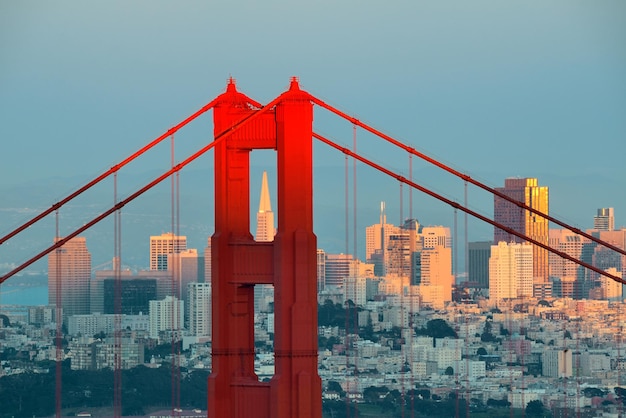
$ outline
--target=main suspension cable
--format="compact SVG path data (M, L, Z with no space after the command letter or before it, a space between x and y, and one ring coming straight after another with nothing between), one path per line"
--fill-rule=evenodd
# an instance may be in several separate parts
M478 219L490 224L522 239L540 247L559 256L622 284L626 284L626 280L616 275L611 274L603 270L551 247L509 227L503 225L454 201L447 198L414 182L410 181L404 177L360 155L353 152L347 148L343 147L328 139L314 132L313 137L342 152L357 159L375 169L443 202L468 214Z

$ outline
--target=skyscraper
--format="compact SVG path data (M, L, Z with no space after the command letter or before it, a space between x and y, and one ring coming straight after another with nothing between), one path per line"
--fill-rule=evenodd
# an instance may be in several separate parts
M497 303L503 299L513 299L519 297L528 297L533 296L533 246L528 243L507 243L501 240L498 244L491 247L491 256L489 262L489 297L492 302Z
M401 228L386 222L385 203L381 201L380 212L380 218L379 223L366 227L366 262L374 263L375 267L375 275L380 276L387 274L385 270L388 263L388 254L387 250L389 246L389 241L391 234L401 234Z
M267 172L263 171L259 205L259 209L257 213L257 228L255 238L256 242L272 242L276 233L274 218L274 214L272 210L268 183ZM273 302L273 285L266 284L255 285L254 294L254 304L257 311L261 311L261 305L266 306L269 303L261 303L262 298L269 302Z
M268 182L266 170L265 172L264 170L262 178L262 183L259 206L259 209L257 213L257 229L255 239L258 242L270 242L274 240L275 231L274 214L272 210L271 205Z
M48 283L49 305L57 305L57 284L60 280L60 298L64 321L69 315L89 314L91 266L91 256L86 245L86 239L82 237L75 237L48 255Z
M548 220L543 217L521 208L515 204L499 197L494 195L494 220L501 224L525 235L539 242L547 245L549 241ZM547 215L549 208L548 186L539 186L537 178L506 178L504 188L495 188L499 192ZM548 264L548 251L538 246L533 246L533 278L535 295L541 297L550 296L551 290L548 280L549 275ZM504 242L508 243L513 242L520 243L524 240L497 227L494 230L494 243Z
M597 208L597 214L594 218L594 229L604 231L612 231L615 229L614 220L614 208Z
M181 299L186 303L188 303L187 294L187 285L192 282L199 282L198 271L198 254L196 249L186 249L178 253L170 254L168 256L168 270L170 270L175 283L179 285L178 293Z
M164 271L168 270L168 257L170 254L179 253L187 249L187 243L186 236L177 236L173 233L169 232L170 233L165 233L159 236L150 236L150 270L157 270Z
M480 241L478 242L470 242L468 252L469 259L468 262L469 269L468 274L468 279L470 286L480 288L488 288L489 284L489 260L492 242L490 241Z

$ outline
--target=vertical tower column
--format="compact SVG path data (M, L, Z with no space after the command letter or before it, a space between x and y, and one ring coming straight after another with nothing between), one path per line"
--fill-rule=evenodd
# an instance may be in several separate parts
M236 90L232 79L225 93L219 97L214 112L216 136L227 130L233 131L215 147L215 232L212 238L212 373L208 381L208 418L321 418L321 382L317 370L317 347L316 238L313 232L312 124L313 114L310 96L299 88L297 80L292 79L290 89L277 99L275 107L262 109ZM278 227L274 242L255 242L250 233L249 170L249 152L254 149L273 149L277 150L278 178ZM275 373L270 382L259 382L254 372L254 285L273 284L275 293L275 332L274 336L275 358ZM249 115L256 117L246 122L236 131L231 128Z
M257 380L254 371L254 308L253 287L245 284L233 283L234 271L234 245L254 242L250 233L249 170L249 150L231 146L233 139L230 135L215 147L215 231L211 241L212 253L212 373L208 382L208 417L236 417L238 383ZM237 92L232 79L227 88L214 109L214 129L216 135L228 129L248 113L247 101L244 95Z
M313 207L312 134L313 110L309 95L300 90L297 80L293 78L289 91L282 95L282 99L276 108L277 138L278 212L278 228L274 243L275 325L275 375L271 382L271 417L321 417L321 383L317 370L317 347L316 238L313 232Z

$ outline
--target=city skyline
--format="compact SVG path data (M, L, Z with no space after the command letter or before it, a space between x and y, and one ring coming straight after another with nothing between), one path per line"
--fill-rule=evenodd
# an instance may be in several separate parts
M71 337L60 325L60 312L46 305L2 313L0 376L4 379L31 369L24 359L56 364L56 394L51 395L52 373L41 373L45 395L33 403L14 392L21 384L3 385L0 394L7 413L39 403L61 409L70 398L62 393L61 358L75 370L114 368L113 410L116 417L129 405L130 378L120 370L143 364L164 370L171 365L171 384L150 382L161 406L171 397L171 415L180 415L182 380L211 370L201 401L193 402L210 416L296 416L321 416L322 399L345 400L344 413L370 398L394 412L448 408L459 416L502 402L512 417L533 405L562 417L589 408L599 415L621 413L626 404L622 285L546 256L534 273L540 292L530 292L530 245L492 242L489 250L524 247L523 272L510 273L514 257L495 253L487 263L495 284L493 301L485 300L485 241L494 238L493 227L379 173L316 140L308 148L310 129L394 172L492 219L499 216L493 196L466 180L470 177L496 189L504 179L535 179L550 190L550 215L626 248L626 118L626 3L621 0L557 0L546 2L481 0L293 3L281 0L225 2L110 1L102 4L65 0L55 4L0 3L0 120L3 143L0 232L8 232L166 132L167 140L102 184L0 246L0 274L90 220L210 142L214 132L237 115L259 107L297 83L318 100L312 117L299 91L254 122L255 133L275 123L278 148L287 162L271 151L271 140L223 143L122 210L69 243L81 242L79 265L67 274L80 280L66 296L82 294L86 277L112 259L127 272L149 267L161 280L124 274L127 283L114 291L111 277L101 272L94 297L105 311L115 292L145 310L147 293L158 295L148 302L149 318L130 309L123 319L106 313L74 318ZM620 277L626 269L626 257L543 224L541 234L525 231ZM281 227L276 243L252 243L258 188L282 199L274 208ZM202 337L188 338L184 318L207 309L208 289L196 289L192 279L212 276L199 256L204 251L206 263L214 266L212 342L206 342L206 322L191 325ZM170 129L227 89L233 93L234 82L255 104L228 100L216 107L215 128L206 114L179 131ZM373 136L359 124L376 127L403 144L464 174L458 178ZM381 234L382 249L367 242L366 227L378 221L380 201L386 202L387 223L399 226L388 245ZM151 250L148 237L167 233L186 236L185 257ZM275 283L277 302L258 312L252 309L252 285ZM48 270L58 273L73 260L54 260L71 249L68 244L48 256ZM459 264L480 287L452 289ZM418 231L431 225L442 228L426 249ZM95 399L103 390L72 390L64 370L64 391ZM376 249L382 253L382 274L394 270L388 278L373 277ZM324 280L343 285L343 292L325 288L319 275L324 258ZM318 278L316 299L312 251L318 247ZM142 415L150 402L141 399L128 415ZM172 346L165 354L143 349L165 342ZM351 116L339 121L321 100ZM299 177L299 164L308 168L313 154L313 171ZM253 150L249 167L244 155L249 145ZM385 393L366 393L384 384ZM43 259L30 272L45 270ZM216 258L206 257L213 242Z
M556 1L537 9L521 1L501 3L485 1L470 5L454 0L449 7L420 1L393 5L334 4L331 18L322 4L286 8L275 0L264 7L243 2L255 10L254 18L239 16L241 9L228 5L163 5L147 19L139 5L124 5L128 18L120 22L115 2L91 7L70 2L64 6L32 8L17 3L1 6L2 45L7 65L0 67L0 84L3 88L0 117L6 137L0 192L6 197L0 219L3 231L25 217L22 211L45 207L122 159L221 92L229 75L235 77L241 90L263 103L286 87L290 75L299 76L303 88L333 101L339 108L495 187L507 176L534 177L551 188L551 210L583 229L590 227L589 214L602 207L616 207L616 226L626 225L626 197L617 191L625 189L626 172L620 158L625 148L626 80L626 53L620 42L626 30L626 4L616 0L593 6L583 1ZM316 228L325 248L342 248L341 237L327 237L322 224L337 213L328 208L342 191L343 157L316 145ZM359 170L359 220L376 216L378 202L387 201L389 221L401 225L397 184ZM292 57L275 56L275 49L265 49L278 39L262 26L280 27L283 20L297 19L304 7L310 23L330 20L327 30L318 50L311 35L295 31L290 38ZM205 214L204 227L211 230L210 161L181 172L181 196ZM252 48L244 34L230 34L228 44L207 42L196 50L185 40L193 33L193 39L214 39L227 31L221 18L212 25L200 24L199 17L223 14L241 17L262 34L264 48ZM120 194L126 194L169 164L169 149L121 175ZM414 192L414 214L423 223L452 225L452 212ZM463 200L461 182L454 183L415 160L415 180ZM211 128L199 126L176 135L176 159L200 147ZM315 128L348 142L351 137L350 127L334 129L337 124L325 114L316 110ZM141 206L127 206L124 217L150 216L152 222L155 197ZM174 59L157 66L162 45L177 45ZM470 188L469 203L489 211L490 201ZM471 240L487 239L491 229L472 223ZM368 16L395 16L391 21L379 21L381 32L370 32ZM263 155L251 161L259 174L265 169L272 176ZM599 142L606 151L596 160L590 160L590 147ZM393 153L390 163L405 172L409 162ZM261 67L249 65L250 59L266 53L277 59L263 59ZM109 202L112 190L105 188L94 199ZM365 151L371 141L359 131L356 138ZM167 214L153 232L168 232ZM349 18L357 5L364 8L361 20ZM386 154L378 144L367 153L383 158ZM360 65L358 50L369 57L366 65ZM339 46L343 41L354 45L349 53ZM319 65L325 59L338 64L332 68ZM371 49L371 45L397 45L393 48ZM42 123L27 123L27 118L36 115ZM168 21L166 36L158 19ZM362 38L348 36L363 31L369 35ZM380 190L364 197L366 187ZM88 212L91 202L79 203ZM197 190L206 190L206 196L198 196ZM171 23L171 15L183 20Z

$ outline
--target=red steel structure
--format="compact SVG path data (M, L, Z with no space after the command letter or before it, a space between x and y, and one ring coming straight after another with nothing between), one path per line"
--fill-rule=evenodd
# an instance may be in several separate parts
M309 94L300 90L297 80L292 79L290 89L279 97L278 104L234 134L228 135L215 148L215 232L212 238L212 300L213 304L212 369L208 384L208 417L213 418L223 417L276 418L321 417L321 382L317 370L316 238L313 232L312 134L313 112ZM273 242L255 242L250 234L249 165L250 152L255 149L275 149L277 156L278 230ZM269 382L260 382L254 372L254 285L273 284L275 293L275 374ZM214 127L216 136L246 116L259 111L245 95L239 93L231 79L225 93L218 97L214 110Z
M292 78L289 90L264 106L237 91L234 80L230 80L224 93L144 147L48 209L0 239L0 245L41 219L54 212L91 187L110 176L208 110L214 110L214 141L206 145L138 190L75 230L0 278L1 283L123 207L210 150L215 149L215 232L211 239L212 255L212 301L213 305L212 370L208 383L208 417L286 418L290 417L321 418L321 383L317 368L316 236L313 231L313 183L312 140L316 139L371 167L453 207L589 269L624 284L626 280L603 271L500 224L420 185L318 134L313 131L313 105L317 105L403 150L428 162L470 183L623 255L625 251L523 204L382 133L301 90L297 78ZM278 179L278 230L273 242L255 242L250 232L250 152L260 149L276 150ZM254 285L273 284L275 291L275 374L269 382L260 382L254 371ZM116 392L116 411L120 411L121 394ZM57 392L57 409L60 409L60 396Z

